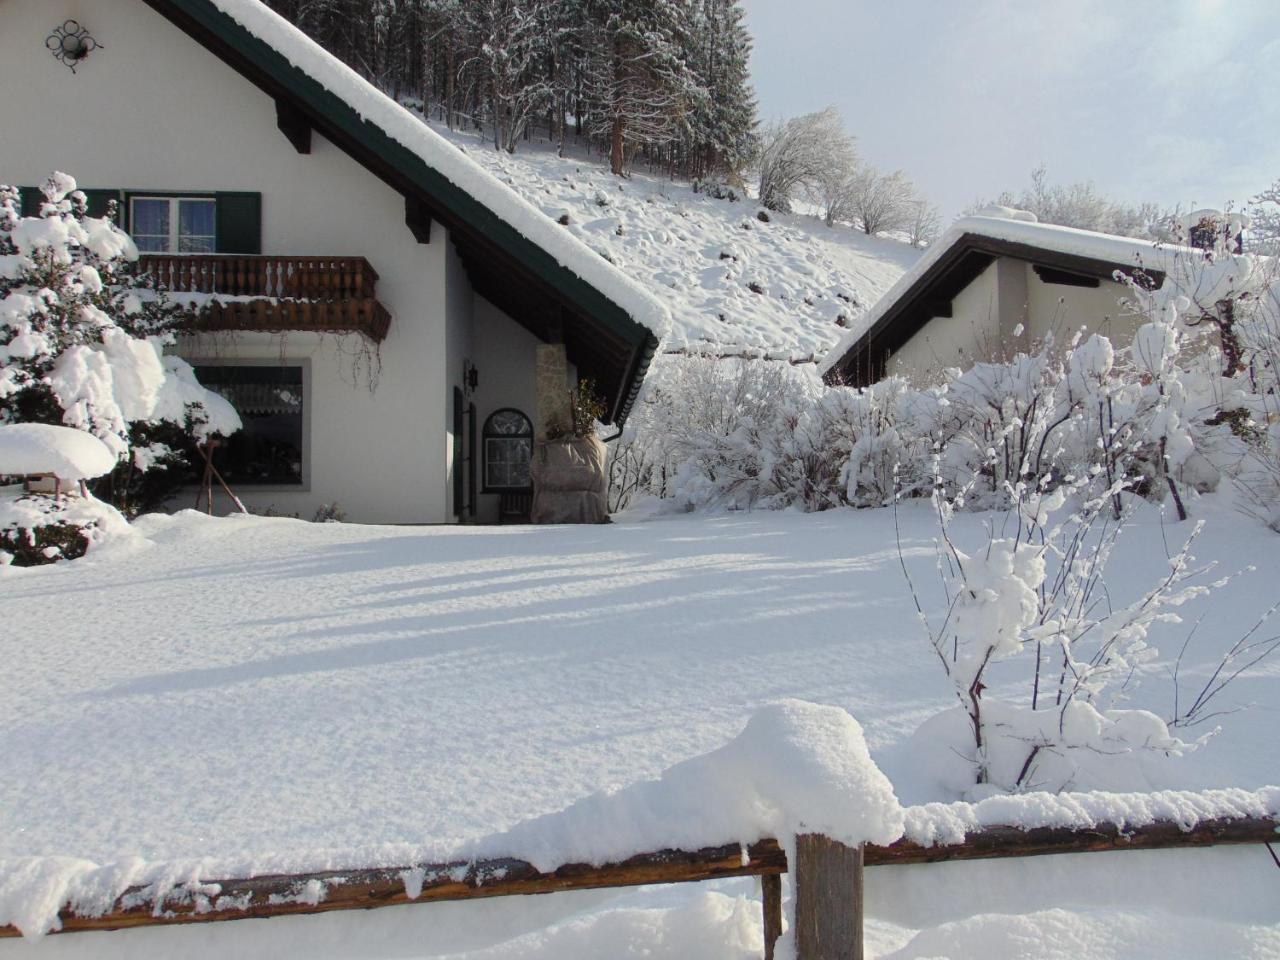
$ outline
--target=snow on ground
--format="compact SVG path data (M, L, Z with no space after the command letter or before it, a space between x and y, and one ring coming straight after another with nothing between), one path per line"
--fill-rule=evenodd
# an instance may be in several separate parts
M613 176L599 157L558 157L550 144L530 139L513 156L498 151L477 136L453 131L433 122L432 128L466 150L467 154L555 221L568 214L566 230L600 253L665 303L672 314L672 330L663 342L666 349L709 349L717 353L806 361L820 359L839 338L920 257L921 251L896 240L867 236L844 224L829 228L815 216L768 213L769 223L759 221L754 201L717 199L661 177L647 176L639 169L626 179Z
M291 869L436 857L568 806L597 790L627 786L728 742L758 708L788 696L844 707L862 722L871 751L905 804L944 799L910 736L950 695L918 630L895 550L891 510L840 511L821 514L765 513L670 518L597 527L415 528L317 524L266 518L147 517L136 526L152 543L104 549L72 564L0 573L5 610L0 681L0 858L10 879L21 857L28 876L56 874L68 856L110 865L186 861L174 870ZM898 957L1058 956L1016 944L1040 929L1083 955L1138 957L1147 941L1170 946L1167 956L1202 956L1195 944L1242 945L1232 956L1277 956L1276 898L1280 877L1262 847L879 869L869 874L873 951ZM33 948L39 956L137 955L145 944L242 956L432 956L478 950L477 957L749 956L758 941L758 910L750 880L711 886L534 898L168 930L47 938ZM1242 677L1225 705L1256 704L1220 718L1223 734L1161 775L1131 788L1264 787L1280 768L1280 662ZM1182 672L1188 684L1271 602L1276 536L1209 498L1196 506L1210 521L1196 552L1231 569L1254 562L1261 572L1235 580L1216 595ZM1162 570L1165 546L1185 531L1142 511L1115 559L1112 593L1132 597ZM904 542L918 583L932 570L934 524L926 507L910 504L901 514ZM1168 675L1153 667L1131 702L1167 714L1172 700ZM956 524L963 545L985 518L965 515ZM31 944L0 942L0 957L25 955ZM1167 625L1155 639L1175 648L1183 630Z

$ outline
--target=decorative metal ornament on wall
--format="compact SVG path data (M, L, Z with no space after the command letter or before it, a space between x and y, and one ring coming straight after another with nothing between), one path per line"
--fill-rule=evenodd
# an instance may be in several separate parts
M46 38L46 46L57 60L70 68L74 74L77 66L94 50L103 47L79 22L73 19L67 19Z

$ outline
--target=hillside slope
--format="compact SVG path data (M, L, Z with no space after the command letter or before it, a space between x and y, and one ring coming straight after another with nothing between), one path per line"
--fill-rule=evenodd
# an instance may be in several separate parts
M673 314L673 328L663 347L668 351L703 350L720 355L758 356L802 362L820 359L844 331L912 265L922 252L901 242L863 235L846 226L828 227L814 216L768 214L768 223L757 218L758 206L751 201L716 199L669 180L638 174L621 180L592 158L559 158L548 143L528 142L514 155L499 153L484 139L431 125L554 220L567 221L567 228L666 303Z

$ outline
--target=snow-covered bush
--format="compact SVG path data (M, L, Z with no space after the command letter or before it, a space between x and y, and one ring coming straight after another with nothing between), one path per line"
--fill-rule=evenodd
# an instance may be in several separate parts
M0 487L0 566L34 566L81 557L93 545L111 536L125 536L128 532L128 523L116 509L93 497L55 497L23 494L20 488L12 488L9 495Z
M230 434L241 427L237 414L224 399L200 386L189 364L161 352L182 316L178 308L130 270L138 255L132 240L110 220L87 216L84 197L71 177L57 172L42 185L43 202L37 217L20 217L17 190L0 185L0 423L43 423L75 427L100 439L118 459L117 469L94 485L94 490L130 513L145 505L142 478L181 459L181 445L216 434Z
M838 409L822 402L823 387L810 373L787 364L676 355L657 360L647 380L645 392L624 433L611 452L612 508L623 508L639 493L670 499L684 509L712 506L731 508L781 508L795 504L811 511L842 503Z
M1152 713L1120 706L1140 667L1158 657L1147 641L1151 627L1158 622L1178 622L1176 608L1211 589L1204 581L1209 568L1197 568L1190 552L1195 532L1170 559L1168 573L1133 601L1121 605L1107 588L1107 567L1124 525L1113 516L1113 502L1129 481L1122 461L1122 478L1109 483L1099 473L1051 487L1050 481L1011 484L1013 507L1006 522L989 526L986 537L967 551L952 538L951 518L967 491L949 490L940 475L932 498L940 523L939 560L944 596L942 621L931 622L916 584L910 586L938 662L952 685L959 705L927 721L918 734L922 742L932 743L955 772L947 785L970 797L1005 791L1121 788L1132 780L1134 769L1196 748L1170 733L1168 722ZM992 695L997 671L1005 689L1011 672L1022 678L1024 695L1014 699Z

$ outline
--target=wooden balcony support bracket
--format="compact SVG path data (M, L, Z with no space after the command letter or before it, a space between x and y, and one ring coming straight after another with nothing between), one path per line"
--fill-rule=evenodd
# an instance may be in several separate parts
M303 113L294 105L278 98L275 102L278 127L299 154L307 155L311 154L312 134L312 125Z
M414 238L419 244L429 244L432 224L431 212L419 198L411 194L405 194L405 218L406 224Z

